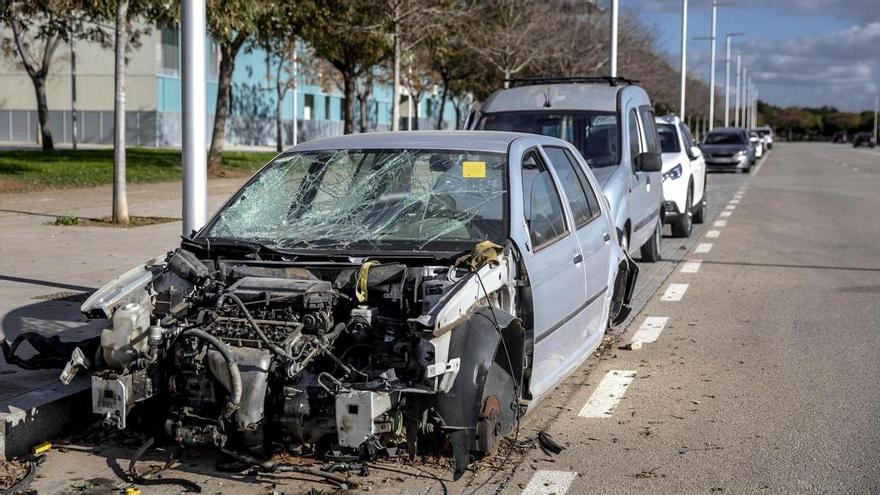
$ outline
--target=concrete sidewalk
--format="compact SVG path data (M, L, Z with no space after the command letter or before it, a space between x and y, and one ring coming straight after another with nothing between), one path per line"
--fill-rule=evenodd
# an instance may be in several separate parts
M0 324L10 340L21 332L36 331L46 335L63 335L62 340L79 340L96 334L106 325L104 321L88 322L79 312L79 307L88 294L139 263L170 250L178 244L182 228L179 222L125 229L103 227L51 226L57 216L102 217L111 214L112 195L109 185L95 188L45 191L23 194L0 194ZM65 430L76 400L89 400L83 392L87 392L88 378L85 373L74 383L68 386L61 385L56 371L26 371L7 365L0 360L0 457L16 455L34 443ZM128 198L131 215L172 217L179 218L181 214L181 183L129 185ZM212 180L208 187L208 208L213 213L247 178Z

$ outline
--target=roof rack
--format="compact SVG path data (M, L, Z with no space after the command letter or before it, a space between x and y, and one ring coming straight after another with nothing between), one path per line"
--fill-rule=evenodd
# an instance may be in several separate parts
M541 77L534 77L510 79L504 80L513 87L548 84L580 83L593 84L607 84L611 86L616 86L619 84L634 84L640 81L620 77L598 76L577 76L567 77L555 76L547 77L543 76Z

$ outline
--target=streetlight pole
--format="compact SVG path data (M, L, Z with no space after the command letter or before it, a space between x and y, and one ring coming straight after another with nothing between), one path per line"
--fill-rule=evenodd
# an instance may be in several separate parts
M183 179L183 236L189 236L204 225L206 214L206 189L207 185L205 105L205 45L206 7L205 0L188 0L183 2L181 22L182 34L182 63L183 131L182 137Z
M610 12L611 18L610 41L610 77L615 78L617 77L617 68L618 36L618 24L619 0L611 0L611 5Z
M680 81L680 119L685 122L686 85L686 68L687 34L687 26L688 0L682 0L681 27L681 42Z
M747 127L746 118L747 95L748 73L748 67L744 64L743 68L742 81L742 88L743 92L741 112L740 122L742 127Z
M731 38L735 36L741 36L745 33L737 32L730 33L726 33L726 55L725 62L726 66L725 75L725 99L724 122L724 127L729 127L730 121L730 79L731 57Z
M741 94L741 76L742 72L741 59L741 55L738 51L736 58L736 82L734 118L735 123L734 124L735 127L740 127L740 116Z

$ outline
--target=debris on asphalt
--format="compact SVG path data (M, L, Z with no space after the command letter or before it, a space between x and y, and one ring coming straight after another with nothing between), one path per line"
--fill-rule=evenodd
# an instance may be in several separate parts
M552 455L559 454L564 448L555 441L548 433L542 431L538 433L538 442L539 446L544 453L548 455Z

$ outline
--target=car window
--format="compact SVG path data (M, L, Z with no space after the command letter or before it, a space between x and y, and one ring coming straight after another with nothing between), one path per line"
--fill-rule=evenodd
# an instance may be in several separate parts
M579 165L565 149L558 147L544 147L546 152L563 188L574 218L575 226L578 228L590 222L594 216L585 188L586 179Z
M635 109L632 109L629 114L628 124L629 132L630 162L631 167L635 170L635 157L639 155L640 151L640 134L638 120L638 115Z
M665 123L657 125L657 131L659 135L661 144L661 149L663 153L676 153L681 151L678 137L676 133L676 129L674 125Z
M526 112L498 112L483 114L476 129L533 133L564 139L574 145L580 152L591 168L599 168L617 165L620 161L618 148L619 144L618 119L615 113L607 112L572 111L530 111Z
M706 135L704 140L704 144L713 145L713 144L724 145L737 145L746 144L745 133L741 132L713 131Z
M642 106L640 109L642 119L642 123L646 146L646 151L653 153L661 153L661 149L657 130L655 124L655 116L653 110L650 106Z
M684 142L685 147L689 150L691 148L696 145L695 144L694 140L688 128L685 124L681 123L679 126Z
M549 171L535 151L529 151L524 157L522 163L522 173L523 195L524 202L523 209L528 224L533 252L549 244L567 231L560 197Z

